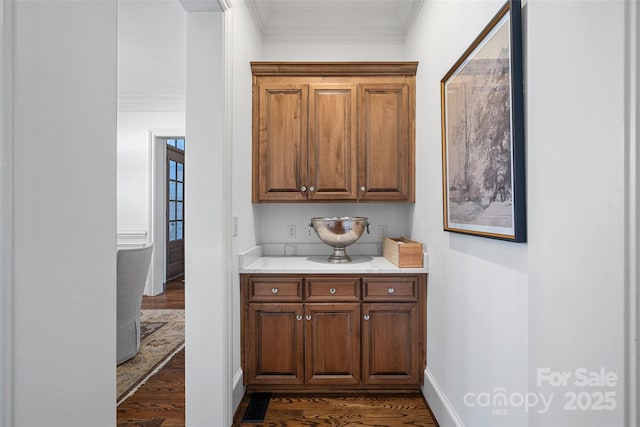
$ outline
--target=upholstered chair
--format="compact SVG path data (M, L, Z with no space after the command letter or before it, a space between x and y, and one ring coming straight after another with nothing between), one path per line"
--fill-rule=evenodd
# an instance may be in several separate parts
M120 249L117 252L117 361L118 365L134 357L140 349L140 315L143 292L149 269L153 245L149 245L144 247Z

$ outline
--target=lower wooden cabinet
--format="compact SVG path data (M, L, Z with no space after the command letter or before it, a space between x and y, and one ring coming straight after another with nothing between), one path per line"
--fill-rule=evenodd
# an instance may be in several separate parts
M248 378L255 384L304 384L304 346L303 303L255 303L249 305L248 322L245 329L246 342L251 344L249 351L253 356L245 360L245 371Z
M242 361L245 383L250 390L338 390L417 389L422 383L422 373L426 366L426 274L385 276L327 275L294 276L286 275L241 275L242 297Z
M305 312L305 380L307 384L360 384L360 303L312 303L306 305Z
M362 365L363 382L367 384L414 384L419 383L420 377L420 331L421 333L418 303L373 303L363 305L364 320L362 330L362 346L363 350Z

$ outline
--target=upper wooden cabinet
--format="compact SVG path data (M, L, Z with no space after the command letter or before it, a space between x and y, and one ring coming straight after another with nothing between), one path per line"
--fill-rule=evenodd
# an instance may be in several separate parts
M415 202L415 77L417 62L371 63L287 63L253 62L253 186L252 199L254 203L263 202L340 201Z

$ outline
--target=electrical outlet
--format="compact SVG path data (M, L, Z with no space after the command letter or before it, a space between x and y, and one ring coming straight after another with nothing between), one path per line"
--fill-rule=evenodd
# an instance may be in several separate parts
M297 232L296 229L296 225L293 225L291 224L287 226L287 238L290 239L296 239Z
M235 237L238 235L238 217L237 215L233 215L232 220L232 236Z
M383 238L387 237L387 225L379 225L378 228L378 233L379 237Z

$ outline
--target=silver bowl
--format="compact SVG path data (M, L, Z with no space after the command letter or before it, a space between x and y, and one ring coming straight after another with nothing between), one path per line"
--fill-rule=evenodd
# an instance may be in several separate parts
M366 217L316 217L310 219L309 230L313 228L320 239L326 244L334 248L332 255L328 257L328 261L332 263L346 263L351 262L351 258L346 254L345 248L358 240L366 229L369 234L369 224Z

